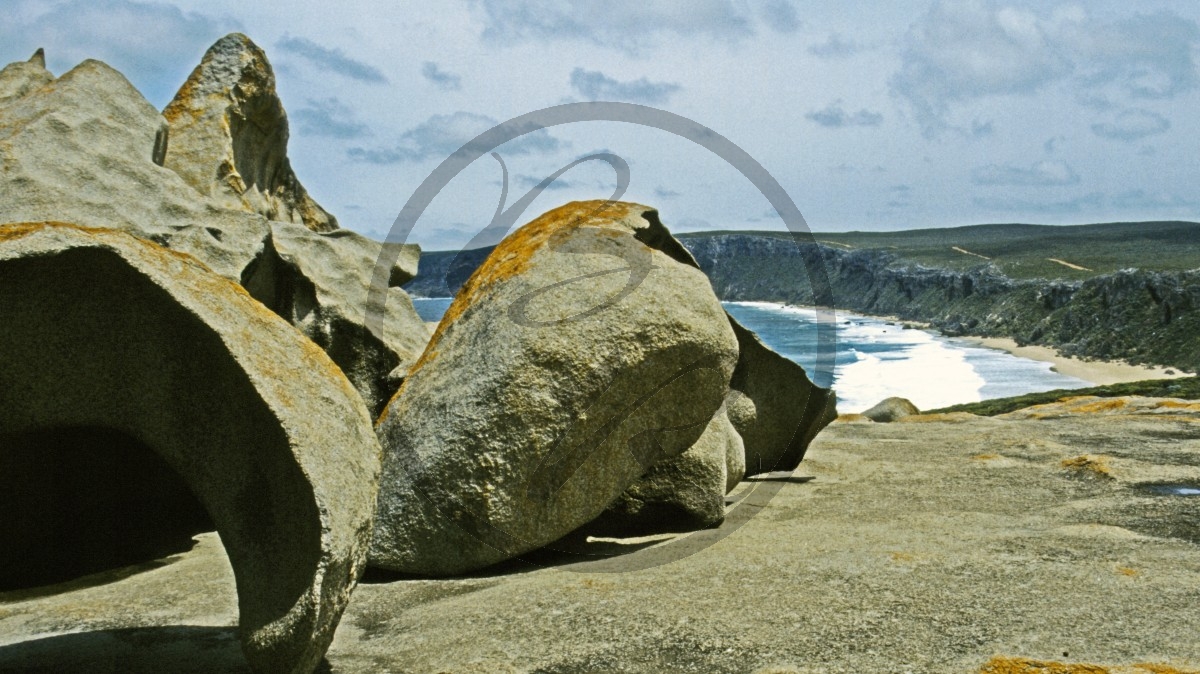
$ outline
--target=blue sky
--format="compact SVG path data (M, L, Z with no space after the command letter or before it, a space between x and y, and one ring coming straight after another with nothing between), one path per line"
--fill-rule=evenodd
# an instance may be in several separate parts
M291 123L290 159L309 191L347 227L382 239L410 194L442 159L471 137L501 120L569 101L614 100L651 105L698 121L729 138L761 162L787 190L814 230L880 230L996 222L1074 223L1163 219L1200 220L1197 151L1200 147L1200 3L1173 1L1059 3L1050 1L792 2L788 0L608 0L447 0L443 2L249 3L238 1L4 0L0 60L21 60L45 46L50 69L59 75L85 58L99 58L119 69L159 108L165 105L210 44L228 31L244 31L268 52ZM707 151L660 131L622 124L590 122L558 127L516 140L499 150L510 173L510 204L541 179L583 155L606 150L630 165L628 198L656 206L673 231L782 227L767 203L740 174ZM486 156L460 174L425 213L411 237L428 249L459 248L490 221L500 195L500 165ZM612 169L604 162L584 162L535 199L520 222L569 199L606 197L613 189Z

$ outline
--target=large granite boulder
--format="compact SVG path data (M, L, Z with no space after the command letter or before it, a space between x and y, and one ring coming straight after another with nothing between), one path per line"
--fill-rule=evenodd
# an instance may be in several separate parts
M648 207L626 202L575 202L546 213L505 239L458 293L423 354L376 425L386 453L370 563L397 571L435 575L459 573L491 564L552 542L596 517L651 466L694 445L722 404L737 357L737 339L705 276Z
M383 259L384 245L343 229L316 233L304 224L273 221L225 195L206 196L162 163L188 134L201 134L203 120L217 124L210 115L198 115L178 131L118 72L98 61L86 61L56 80L35 60L13 64L0 71L0 217L0 222L66 220L86 226L118 229L196 257L220 275L245 285L257 299L288 319L329 352L337 364L345 370L374 414L380 410L423 347L429 333L399 285L415 275L419 247L403 246L387 276L386 301L368 312L367 297L378 260ZM291 175L282 144L277 147L236 140L259 132L246 131L233 139L239 166L277 166L276 176ZM225 37L209 52L210 59L192 76L200 79L186 92L212 89L210 72L219 58L230 58L230 45L239 47L239 59L261 52L240 35ZM268 78L258 83L254 100L278 100ZM234 119L229 96L245 96L243 88L231 85L222 107ZM297 205L289 212L280 200L271 217L311 211ZM279 118L274 136L286 138L286 121ZM179 155L170 165L191 176ZM197 101L182 95L172 105L186 106ZM250 58L250 66L270 68Z
M310 197L293 172L286 153L289 134L287 117L275 89L274 73L262 49L241 33L232 33L215 42L163 112L171 128L165 163L196 190L219 201L225 207L257 213L271 220L302 224L313 231L337 230L337 221Z
M725 495L743 477L739 472L731 481L730 464L736 472L744 451L742 442L724 410L720 410L712 419L699 439L684 453L656 464L623 493L593 525L594 530L620 535L704 528L719 524L725 518Z
M812 383L802 366L778 354L762 343L756 334L741 325L731 315L728 320L737 336L739 347L739 359L730 386L735 391L728 408L729 419L745 444L745 472L751 475L774 471L792 471L799 465L810 442L827 425L837 417L835 392Z
M906 417L920 414L920 410L910 401L901 397L890 397L881 401L861 414L875 422L885 423L897 421Z
M231 282L218 276L196 260L119 232L49 223L0 225L0 450L9 466L47 464L52 476L67 475L76 467L56 463L37 440L39 436L91 438L97 451L113 450L118 457L144 446L181 479L216 524L236 578L242 643L248 662L258 671L311 672L324 653L364 565L379 474L379 446L361 399L326 354ZM0 477L7 501L29 499L16 521L8 511L1 568L12 568L51 548L43 559L78 554L71 543L105 534L81 521L51 532L43 530L58 508L85 503L111 486L99 481L80 491L56 491L55 477L45 484L30 484L5 471ZM170 513L163 511L158 526L170 526Z

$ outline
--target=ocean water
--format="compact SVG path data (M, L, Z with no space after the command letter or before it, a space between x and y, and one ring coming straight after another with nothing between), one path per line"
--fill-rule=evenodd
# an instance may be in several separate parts
M888 396L900 396L909 399L920 409L932 409L957 404L1055 389L1088 387L1088 382L1052 371L1049 363L1020 358L1003 351L975 346L965 341L918 329L907 329L886 320L838 311L832 314L834 344L832 372L817 370L819 326L817 309L761 302L724 302L725 309L741 323L757 333L766 345L804 367L815 381L826 386L831 380L839 399L839 413L861 412ZM451 300L447 298L412 298L419 315L426 321L440 320Z

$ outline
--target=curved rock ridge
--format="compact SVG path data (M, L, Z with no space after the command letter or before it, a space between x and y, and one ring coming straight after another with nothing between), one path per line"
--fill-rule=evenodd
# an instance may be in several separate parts
M248 288L253 296L290 321L329 352L359 390L373 415L379 412L423 347L429 333L400 286L417 272L418 246L402 246L398 260L380 282L387 284L386 303L373 309L375 320L369 320L366 298L385 246L348 230L314 232L302 224L274 221L232 203L202 195L174 171L161 166L167 146L178 147L162 115L118 72L98 61L86 61L56 80L35 61L12 64L0 72L0 92L13 92L0 109L0 222L64 220L91 227L114 228L197 257L215 272ZM242 163L286 167L285 149L244 144L239 151ZM223 39L214 52L228 56L229 45L240 45L243 37ZM195 123L186 133L200 133Z
M630 202L575 202L547 212L507 237L469 279L444 316L431 341L375 427L386 451L370 563L396 571L436 575L461 573L507 559L559 539L594 518L657 461L681 454L697 442L724 401L737 357L737 339L706 278L662 225L654 209Z
M316 232L338 229L337 220L315 203L294 174L286 153L289 134L287 117L275 89L274 73L262 49L240 32L225 36L212 45L163 113L171 128L164 165L178 173L190 186L230 208L239 208L274 220L301 224Z
M728 412L730 420L743 441L745 450L745 473L751 475L774 471L792 471L800 464L809 444L820 431L837 417L835 391L817 386L810 379L802 366L780 355L762 343L756 334L727 316L739 342L739 359L730 386L736 392L731 398Z
M242 648L256 671L311 672L324 654L365 562L380 468L379 447L361 399L327 355L235 284L216 275L193 258L118 232L57 223L0 225L0 369L5 373L0 392L0 451L9 451L3 437L75 428L111 429L148 446L185 481L215 522L236 577ZM6 540L5 558L24 547Z

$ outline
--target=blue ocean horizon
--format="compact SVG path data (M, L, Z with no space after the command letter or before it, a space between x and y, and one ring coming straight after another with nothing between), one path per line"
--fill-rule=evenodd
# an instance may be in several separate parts
M951 405L1057 389L1091 387L1089 382L1052 371L1052 364L1018 357L1001 350L987 348L929 330L909 328L886 319L838 311L821 310L827 331L831 322L835 344L832 373L817 370L819 317L817 309L764 302L722 302L727 311L775 351L804 367L813 380L823 384L830 380L838 395L840 413L860 412L889 396L909 398L919 409L934 409ZM451 302L451 298L412 298L416 310L424 321L439 321Z

